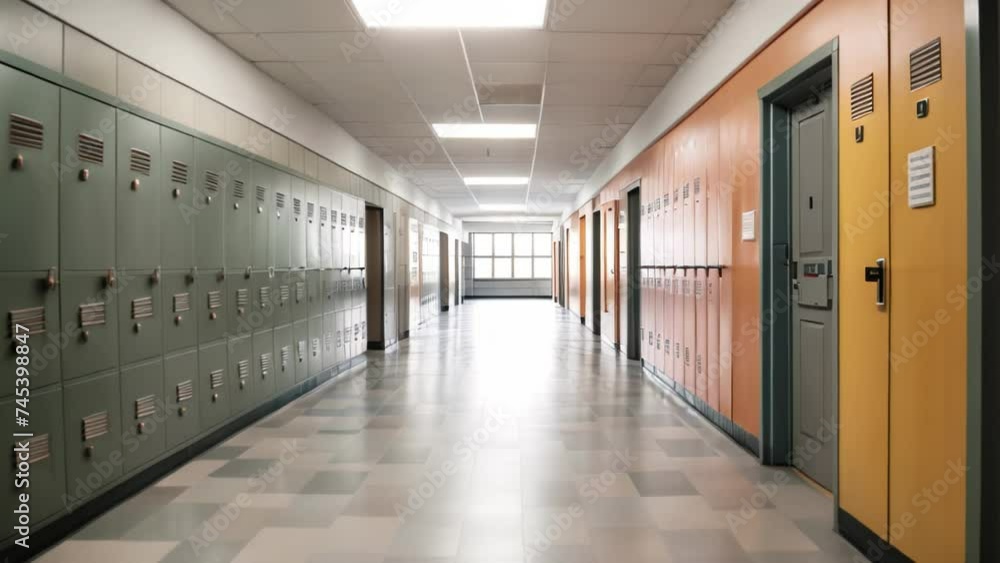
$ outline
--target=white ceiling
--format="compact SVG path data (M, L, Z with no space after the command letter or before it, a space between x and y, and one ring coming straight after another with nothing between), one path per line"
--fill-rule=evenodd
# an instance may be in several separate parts
M229 3L204 0L164 0L182 14L340 123L345 129L459 217L496 214L479 210L478 204L525 204L529 215L559 215L573 205L576 195L603 159L670 80L681 63L734 0L551 0L544 31L364 29L349 0L245 0ZM429 125L433 122L538 122L537 140L438 140ZM529 187L466 187L460 177L467 176L532 176Z

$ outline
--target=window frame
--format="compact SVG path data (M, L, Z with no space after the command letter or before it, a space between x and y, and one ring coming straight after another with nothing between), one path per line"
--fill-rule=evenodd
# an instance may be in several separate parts
M491 277L480 277L473 267L473 281L518 281L551 280L552 276L551 262L553 260L552 247L553 234L549 232L522 232L495 231L491 232L474 232L469 234L469 241L473 247L473 260L490 260ZM490 235L491 251L489 255L477 253L474 242L477 236ZM515 262L519 259L529 259L531 272L529 277L515 277ZM496 255L496 239L497 235L509 237L510 245L510 254ZM510 261L511 277L496 277L496 263L497 259ZM530 254L519 253L515 241L518 235L530 237ZM549 265L541 278L536 275L536 262L538 258L549 258ZM548 237L548 243L542 254L536 253L535 243L537 235L544 235Z

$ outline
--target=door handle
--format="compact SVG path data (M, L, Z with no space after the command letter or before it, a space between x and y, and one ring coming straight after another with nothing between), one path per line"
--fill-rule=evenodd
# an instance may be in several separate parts
M865 282L876 282L876 306L881 307L886 306L886 260L883 258L877 258L875 267L865 267Z

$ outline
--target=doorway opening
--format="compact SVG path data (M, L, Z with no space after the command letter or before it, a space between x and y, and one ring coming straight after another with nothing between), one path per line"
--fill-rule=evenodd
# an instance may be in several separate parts
M365 210L365 220L368 226L365 232L366 261L365 276L367 304L367 349L380 350L387 348L385 325L386 312L385 301L385 247L383 223L383 208L367 206Z
M586 215L579 216L579 238L578 242L579 262L579 306L580 320L581 324L586 324L587 299L587 272L586 257L587 251L586 222Z
M837 484L838 327L837 170L837 70L837 43L834 39L760 90L764 155L762 174L761 242L762 308L773 321L762 335L762 462L773 465L793 465L808 477L836 494Z
M641 360L641 344L640 323L641 319L640 256L640 215L641 209L640 184L637 183L626 189L626 206L623 230L625 237L624 243L620 242L621 252L619 269L625 274L622 278L621 290L624 295L620 302L625 304L622 319L626 342L626 357L631 360Z

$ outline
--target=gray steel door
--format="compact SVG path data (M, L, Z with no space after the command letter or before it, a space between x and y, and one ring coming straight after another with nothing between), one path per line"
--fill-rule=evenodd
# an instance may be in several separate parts
M322 284L323 298L324 302L322 308L324 314L334 312L335 308L336 285L339 278L339 272L328 269L321 272L322 278Z
M116 195L117 211L117 265L123 269L154 269L161 264L161 232L159 206L162 193L160 189L161 173L161 138L159 125L118 109L117 163L118 167Z
M164 393L166 408L166 448L170 449L196 436L199 431L199 418L198 353L196 349L173 356L166 357L164 361L165 378L164 385Z
M291 268L305 268L307 264L307 257L306 198L306 190L304 181L297 177L291 177L291 220L290 224L291 232Z
M60 215L60 250L61 266L65 270L107 269L115 267L115 224L116 122L114 108L72 92L63 90L60 119L61 146L58 164L60 183L60 209L65 210Z
M223 422L228 418L230 411L230 399L231 385L227 375L227 342L221 342L216 344L201 347L199 351L199 370L198 374L200 402L199 406L201 429L207 430Z
M262 269L272 266L271 249L271 244L269 240L269 226L274 209L273 180L273 169L254 161L253 168L254 198L251 211L252 234L251 255L251 263L254 268Z
M312 183L307 182L305 185L305 200L307 267L312 269L321 267L320 229L319 212L319 187Z
M251 316L252 304L252 271L248 269L242 270L233 269L228 271L226 289L228 297L228 324L227 335L231 338L249 336L264 320Z
M168 128L161 128L161 152L162 156L160 197L159 208L161 227L161 262L165 269L189 269L195 265L194 253L196 212L195 207L193 138L187 135Z
M272 299L275 307L274 314L274 326L280 326L290 323L292 319L292 297L293 287L292 273L287 270L283 270L275 273L272 283Z
M251 212L256 195L252 191L249 161L228 151L223 151L225 162L225 181L227 192L225 211L226 246L225 251L226 267L243 269L251 266Z
M229 340L229 374L231 389L231 408L233 414L244 412L255 405L254 387L255 383L252 373L252 346L251 337L248 335L243 337Z
M290 267L290 241L291 207L290 176L282 172L272 171L273 184L272 188L273 196L272 200L273 206L270 218L269 235L272 247L270 255L273 266L278 269L286 269Z
M105 272L65 272L61 282L61 316L65 333L65 344L62 357L63 380L67 380L116 367L118 362L117 308L119 304L117 274L112 270Z
M321 185L319 188L319 235L320 257L320 267L328 269L333 267L333 262L331 246L332 237L331 222L332 190Z
M158 359L121 370L121 410L125 425L122 436L124 456L124 471L128 473L140 467L165 451L166 437L166 427L164 415L164 375L162 361Z
M324 318L321 316L311 318L308 322L309 339L308 344L308 377L314 377L318 375L323 371L324 363L324 352L323 348L324 332Z
M296 383L304 381L309 378L309 324L308 320L303 320L294 322L293 337L293 354L295 374L295 379Z
M308 305L307 271L303 270L298 270L290 273L290 288L291 294L290 299L292 307L292 317L295 321L308 319Z
M306 273L307 297L307 317L311 317L321 316L324 312L325 303L323 292L323 272L319 270L308 270Z
M198 316L198 334L200 343L207 343L223 338L227 331L227 314L226 283L224 270L200 272L197 283L198 295L194 303L194 308Z
M327 312L323 318L323 370L335 367L337 361L335 344L336 340L336 315L332 312Z
M250 318L254 332L273 328L276 316L276 305L274 299L275 295L273 286L274 278L274 270L257 270L252 273L251 282L251 293L252 305Z
M834 239L836 232L833 215L835 193L833 185L833 147L836 132L829 95L821 95L818 103L810 101L792 111L792 257L793 261L792 324L793 445L796 451L806 451L811 455L797 456L799 468L825 488L832 488L834 477L834 456L837 445L833 431L835 377L834 369L836 320L833 314Z
M196 165L193 184L190 214L194 217L196 228L196 263L199 268L212 269L224 267L224 253L225 235L224 222L225 194L227 177L225 168L226 162L225 153L221 148L201 140L195 140L195 155Z
M64 435L66 439L66 478L68 485L68 494L74 507L95 498L96 494L111 486L122 475L122 420L120 408L119 374L116 370L69 383L64 386Z
M197 342L197 335L199 294L196 289L197 276L191 271L175 271L162 273L162 323L164 351L168 353L195 346Z
M0 64L0 109L7 121L4 167L0 165L0 184L3 188L4 203L0 208L0 220L4 237L0 246L0 271L45 270L58 267L58 178L53 174L51 165L59 160L59 90L56 86Z
M276 381L276 389L279 393L291 387L295 382L295 365L293 339L293 325L285 325L274 329L274 354Z
M163 342L162 321L164 317L163 300L161 293L162 274L157 270L150 271L130 271L122 272L119 279L118 313L119 317L119 347L121 364L125 365L161 355Z
M254 334L252 339L253 369L255 404L260 404L274 396L276 388L276 363L274 357L274 336L272 330L266 330Z
M0 273L0 314L5 315L6 325L2 328L5 338L0 349L0 367L7 376L0 387L0 397L14 395L17 352L13 339L16 324L26 327L28 331L28 346L31 351L29 384L32 392L60 380L60 359L63 339L68 337L61 328L56 272L26 273Z

